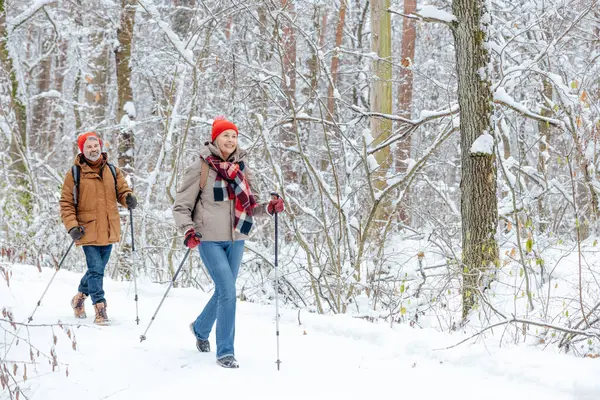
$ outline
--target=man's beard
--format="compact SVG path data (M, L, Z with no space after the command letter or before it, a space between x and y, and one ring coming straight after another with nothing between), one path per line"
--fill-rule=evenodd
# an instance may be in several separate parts
M93 162L97 161L100 157L101 156L100 152L95 152L97 153L90 153L90 154L86 156L86 158Z

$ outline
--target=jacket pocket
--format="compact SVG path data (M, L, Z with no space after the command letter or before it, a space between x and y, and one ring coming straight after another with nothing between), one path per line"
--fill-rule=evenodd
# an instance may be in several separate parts
M116 217L118 218L109 218L109 243L114 243L119 241L120 239L120 218Z
M97 228L96 219L89 221L82 223L82 226L84 230L84 234L81 240L80 239L80 244L84 244L91 243L95 242L97 239Z

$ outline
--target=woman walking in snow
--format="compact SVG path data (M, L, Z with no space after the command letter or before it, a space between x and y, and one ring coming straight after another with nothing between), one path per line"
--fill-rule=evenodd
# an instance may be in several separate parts
M196 347L201 352L210 352L208 338L216 319L216 328L217 364L227 368L238 368L239 364L235 358L234 346L236 303L236 281L243 254L245 240L253 225L253 217L263 214L263 207L258 205L252 192L251 172L246 164L246 152L238 147L238 129L235 124L221 117L217 117L213 122L211 140L201 148L200 157L185 172L177 192L173 209L174 219L179 229L185 233L184 243L190 250L198 246L201 258L215 285L214 293L196 320L190 324L190 328L196 339ZM266 208L270 215L284 211L284 200L274 195Z

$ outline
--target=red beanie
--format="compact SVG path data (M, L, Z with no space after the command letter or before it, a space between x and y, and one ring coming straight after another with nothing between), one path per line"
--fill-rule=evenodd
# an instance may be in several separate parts
M93 136L97 138L101 147L102 147L103 142L102 141L99 137L96 132L87 132L79 136L77 141L80 152L84 153L83 152L83 148L86 141L88 137Z
M226 120L224 116L215 117L212 126L212 141L214 142L217 137L223 132L230 129L234 130L237 135L238 131L237 126L230 121Z

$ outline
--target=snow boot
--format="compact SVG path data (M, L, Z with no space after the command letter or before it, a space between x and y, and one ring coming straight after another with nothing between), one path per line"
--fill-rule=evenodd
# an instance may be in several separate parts
M239 368L239 365L235 357L230 355L231 356L226 356L219 359L217 359L217 363L221 366L225 368Z
M206 340L198 339L196 336L193 325L195 323L191 322L189 326L190 330L196 339L196 346L199 352L210 352L210 344L208 340Z
M109 319L107 315L106 309L107 307L105 302L101 302L94 304L95 314L95 316L94 323L98 325L109 325L111 321Z
M72 298L71 303L71 305L73 309L74 313L74 316L79 319L83 319L88 317L87 316L85 310L84 303L88 296L83 293L79 292Z

